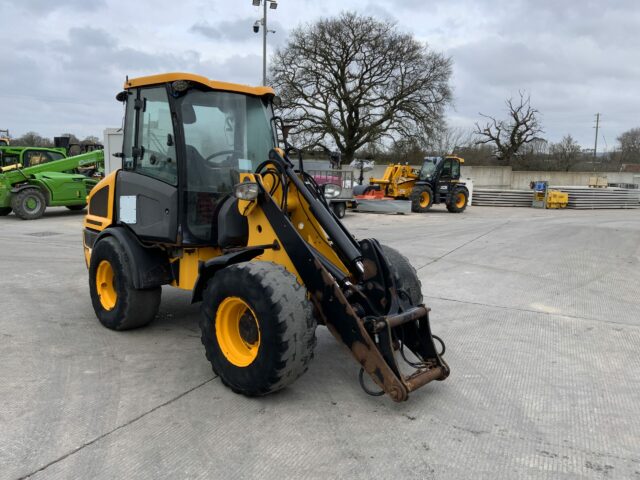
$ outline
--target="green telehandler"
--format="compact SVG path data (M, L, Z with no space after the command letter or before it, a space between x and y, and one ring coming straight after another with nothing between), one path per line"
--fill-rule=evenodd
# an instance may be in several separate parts
M95 150L79 155L60 159L26 167L19 163L14 163L0 168L0 216L6 216L12 211L20 218L24 220L31 220L39 218L43 215L47 206L64 206L71 210L81 210L85 208L87 195L100 179L94 176L105 161L103 150ZM0 147L0 165L4 164L2 158L3 150L8 147ZM79 169L83 169L83 173L77 173Z

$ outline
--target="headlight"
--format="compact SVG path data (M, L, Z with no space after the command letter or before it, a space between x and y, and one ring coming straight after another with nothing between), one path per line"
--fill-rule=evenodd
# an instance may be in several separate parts
M323 191L325 198L330 199L338 197L341 193L342 188L338 185L332 184L325 184L323 187Z
M257 183L253 182L243 182L238 184L234 188L234 196L239 199L243 200L252 201L256 199L259 192L259 188Z

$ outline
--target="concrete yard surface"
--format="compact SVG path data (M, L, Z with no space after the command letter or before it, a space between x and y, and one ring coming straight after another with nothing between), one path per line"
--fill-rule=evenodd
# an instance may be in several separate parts
M476 207L455 215L438 206L427 214L397 215L347 214L343 222L360 238L373 237L403 252L418 270L435 334L444 339L451 377L416 391L402 404L364 394L358 383L358 365L322 326L318 330L318 343L310 370L286 390L263 398L246 398L230 392L213 374L200 341L198 305L190 305L190 293L164 287L159 317L147 328L121 333L105 329L97 322L90 301L81 241L82 214L54 208L38 221L22 221L11 215L0 219L0 479L200 479L361 478L460 479L585 478L640 479L640 210L574 211Z

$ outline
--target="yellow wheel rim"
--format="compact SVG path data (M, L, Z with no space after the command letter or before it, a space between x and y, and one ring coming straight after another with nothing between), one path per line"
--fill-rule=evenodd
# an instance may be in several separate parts
M430 195L429 193L425 191L420 194L420 206L424 208L428 206L429 204L430 199Z
M260 344L260 330L255 313L245 301L238 297L226 297L217 309L215 321L216 336L219 347L228 361L238 367L245 367L249 365L256 359Z
M456 204L455 204L457 208L461 208L465 205L466 201L466 195L463 193L458 193L456 197Z
M106 310L111 310L115 307L117 300L117 293L114 284L114 273L111 264L106 260L102 260L98 266L96 274L96 283L97 291L102 307Z

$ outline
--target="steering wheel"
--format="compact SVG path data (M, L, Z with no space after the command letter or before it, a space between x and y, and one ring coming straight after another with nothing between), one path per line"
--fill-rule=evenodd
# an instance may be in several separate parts
M206 165L211 168L217 167L221 167L220 163L211 161L215 158L223 155L240 154L241 154L241 151L237 150L223 150L214 153L208 156L204 159Z

